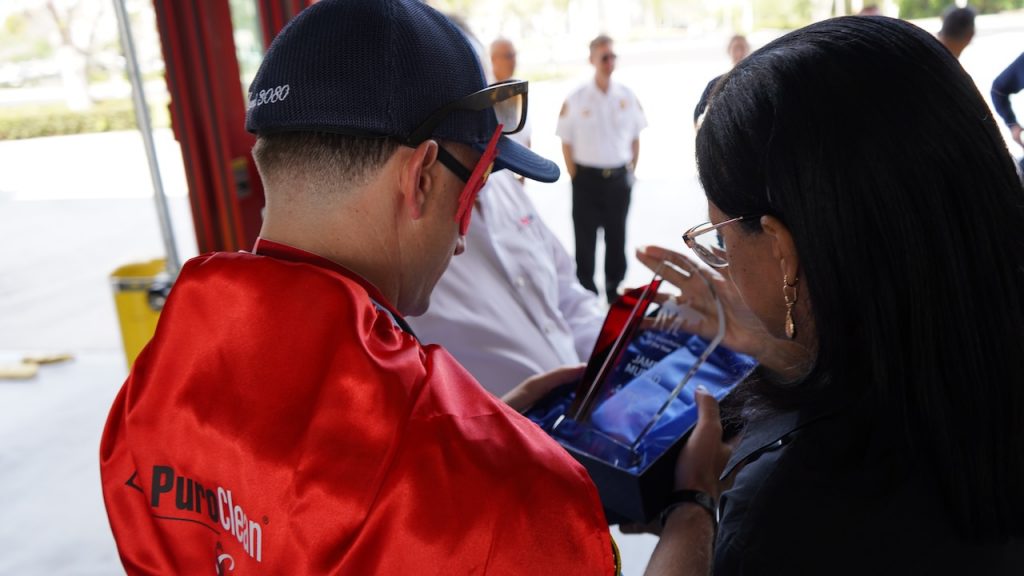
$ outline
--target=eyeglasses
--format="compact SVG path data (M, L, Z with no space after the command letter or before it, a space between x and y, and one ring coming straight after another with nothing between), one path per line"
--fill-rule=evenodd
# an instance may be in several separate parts
M459 234L463 236L467 234L472 213L472 207L479 192L483 187L492 171L497 153L497 144L502 134L503 125L499 124L492 137L472 172L452 155L442 146L438 146L438 161L450 170L465 184L459 198L459 205L455 217L459 224Z
M617 59L617 54L613 53L605 53L600 57L601 62L606 63L610 61L613 61Z
M499 125L504 127L501 134L513 134L522 130L525 124L527 108L528 81L511 79L490 86L444 106L434 112L406 138L404 145L415 147L430 138L442 121L452 113L458 111L480 112L493 107Z
M715 224L708 222L696 225L685 232L682 237L686 245L707 265L719 269L727 267L729 263L727 256L725 241L720 232L720 228L733 223L754 218L753 216L741 216Z

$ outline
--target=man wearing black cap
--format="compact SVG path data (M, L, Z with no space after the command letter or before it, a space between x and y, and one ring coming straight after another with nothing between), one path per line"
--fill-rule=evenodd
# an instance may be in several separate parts
M441 347L421 345L403 318L426 311L432 289L453 255L462 252L474 198L491 170L504 168L541 181L557 180L558 168L504 136L523 126L526 82L486 86L479 62L463 35L443 16L415 0L321 0L297 16L273 42L250 90L247 128L259 136L254 152L267 194L265 223L252 253L213 253L195 258L184 267L165 308L154 339L141 354L110 413L100 452L106 510L128 573L216 573L463 574L611 574L616 558L597 494L585 471L543 432L490 395ZM526 382L505 399L518 408L575 373L566 371Z

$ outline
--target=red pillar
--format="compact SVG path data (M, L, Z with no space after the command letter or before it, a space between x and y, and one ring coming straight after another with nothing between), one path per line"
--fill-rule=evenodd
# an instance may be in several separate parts
M198 246L200 253L215 250L234 251L251 247L260 229L264 202L263 190L251 154L254 137L244 130L247 86L242 86L233 37L234 32L228 0L154 0L166 69L166 80L171 98L170 108L172 127L182 149ZM287 21L310 2L306 0L251 0L258 3L266 46Z

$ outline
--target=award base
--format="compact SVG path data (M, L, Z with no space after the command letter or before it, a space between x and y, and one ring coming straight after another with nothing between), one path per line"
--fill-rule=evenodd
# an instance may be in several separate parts
M579 425L560 416L574 399L576 383L559 387L528 412L527 417L540 425L560 443L586 469L597 488L609 524L634 523L645 524L657 518L673 488L674 467L677 456L689 433L678 438L669 448L640 471L636 471L637 457L630 447L586 425ZM588 446L587 451L576 446ZM599 456L589 452L599 452Z

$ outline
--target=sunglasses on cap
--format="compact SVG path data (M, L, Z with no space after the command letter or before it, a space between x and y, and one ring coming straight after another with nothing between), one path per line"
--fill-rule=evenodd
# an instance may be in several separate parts
M480 158L472 170L466 167L442 146L438 147L438 161L464 182L465 186L459 196L459 206L455 216L459 224L459 233L464 236L468 231L474 203L479 192L485 184L493 168L497 153L497 145L502 135L513 134L522 130L526 120L528 81L508 80L490 86L444 106L436 111L407 138L405 144L409 146L417 146L429 138L440 123L452 112L461 110L479 112L492 107L499 123Z
M522 130L525 124L527 112L528 81L511 79L494 84L442 107L433 113L409 135L405 142L407 146L415 147L430 138L443 120L455 111L480 112L492 107L503 134L507 135L514 134Z

